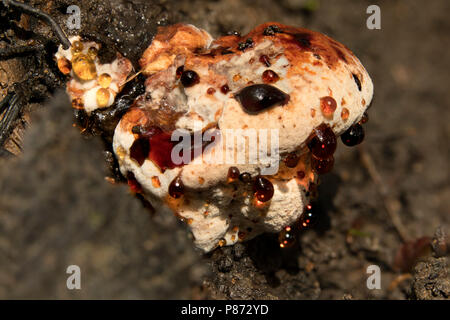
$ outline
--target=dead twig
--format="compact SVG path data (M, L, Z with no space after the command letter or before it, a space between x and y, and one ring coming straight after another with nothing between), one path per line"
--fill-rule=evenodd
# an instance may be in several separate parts
M378 171L372 158L368 152L364 148L360 146L358 149L362 163L367 170L371 178L374 182L379 194L383 201L382 201L387 212L395 229L403 242L407 242L409 237L407 236L407 232L402 223L399 213L399 202L391 196L389 190Z

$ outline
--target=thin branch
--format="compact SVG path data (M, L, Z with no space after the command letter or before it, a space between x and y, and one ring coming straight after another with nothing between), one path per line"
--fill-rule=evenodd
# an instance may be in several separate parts
M55 34L58 38L64 49L68 49L71 45L71 44L67 37L59 25L55 21L51 16L45 13L26 4L13 0L3 0L5 6L11 6L19 11L24 13L35 17L46 22L53 30Z

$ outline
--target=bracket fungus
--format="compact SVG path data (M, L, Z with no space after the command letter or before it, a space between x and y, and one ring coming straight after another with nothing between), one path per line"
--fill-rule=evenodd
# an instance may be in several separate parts
M360 143L364 137L363 116L372 99L374 85L362 64L348 48L323 34L305 29L267 22L244 36L232 34L214 40L207 32L191 25L179 24L161 28L139 62L145 81L145 92L134 101L115 128L113 139L113 148L122 175L128 178L130 186L161 212L172 212L189 224L196 246L205 251L250 239L264 232L280 232L280 246L289 247L295 238L293 229L307 227L315 219L309 199L313 193L319 175L332 169L338 135L349 146ZM67 88L76 108L84 108L87 112L110 106L131 71L131 63L119 54L113 64L101 65L89 54L98 44L72 39L71 50L60 49L56 55L61 72L72 76ZM179 152L174 136L177 131L192 139L186 148ZM275 171L266 170L274 164L259 156L263 148L268 148L270 158L275 158ZM174 154L180 155L183 161L174 160ZM277 133L267 138L267 131ZM240 137L244 143L234 144Z

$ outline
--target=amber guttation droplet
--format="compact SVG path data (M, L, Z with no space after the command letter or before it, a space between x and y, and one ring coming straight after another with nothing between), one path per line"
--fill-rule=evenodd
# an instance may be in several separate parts
M311 160L313 169L319 174L324 174L332 170L334 163L334 157L332 156L328 157L330 158L323 159L319 159L313 156Z
M325 97L320 98L320 107L323 115L328 118L332 118L337 107L337 103L336 103L335 99L329 96L325 96Z
M190 70L186 70L182 72L180 80L183 86L186 87L191 87L199 83L200 82L200 78L198 74L194 71Z
M212 95L217 91L213 88L211 87L207 89L207 93L208 95Z
M112 77L107 73L102 73L98 78L98 82L100 86L104 88L108 88L110 85L112 81Z
M345 121L349 118L349 111L348 109L344 107L345 108L342 108L341 114L341 118L344 122Z
M364 112L364 113L360 121L359 122L360 124L364 124L368 122L369 121L369 117L367 112Z
M84 46L82 42L77 40L72 43L71 48L72 53L77 54L75 53L79 53L83 50Z
M297 174L297 178L301 180L305 178L305 172L303 171L298 171Z
M223 94L227 94L230 90L229 86L227 84L223 84L225 85L221 86L220 90Z
M283 105L287 104L290 98L290 96L277 88L271 85L265 84L256 84L244 88L237 93L235 97L241 104L245 111L249 113L257 113L274 106Z
M69 60L63 57L63 58L58 59L57 62L58 69L65 75L69 74L71 70L71 64Z
M328 124L323 123L316 127L313 131L313 136L309 142L308 146L312 153L316 158L322 159L326 159L333 155L336 149L337 143L335 134L331 128Z
M93 80L96 76L96 67L92 59L88 56L83 54L78 54L80 55L75 56L73 60L72 61L72 68L77 77L84 81Z
M274 83L278 81L279 80L279 76L274 71L270 70L265 70L262 75L262 79L264 83Z
M146 159L148 158L150 150L150 146L149 139L144 137L141 137L135 140L130 148L130 158L134 159L139 165L140 166L142 166Z
M265 65L265 66L270 67L271 65L270 58L266 55L261 55L259 59L259 61Z
M344 144L348 146L354 146L360 144L364 139L365 134L364 131L363 127L358 123L352 126L346 131L341 135L341 139Z
M80 110L84 109L84 105L82 99L80 98L77 98L73 99L71 103L73 108L76 109Z
M260 201L261 202L266 202L272 199L274 192L274 188L272 183L267 179L261 176L257 176L255 180L253 186L254 196L255 194L256 199Z
M240 241L244 240L246 235L245 232L241 231L239 233L238 231L238 236L239 240L242 240Z
M299 157L295 153L291 153L287 155L287 156L284 160L285 165L290 168L295 168L297 165L299 161Z
M318 219L318 215L314 212L313 208L310 204L306 206L305 210L302 214L299 220L300 224L300 228L301 227L305 228L310 227L316 224Z
M174 198L177 199L183 196L184 194L184 185L182 182L180 177L177 177L170 183L168 191L169 195Z
M96 95L96 101L99 108L102 108L107 106L110 99L110 94L109 90L104 88L101 88L97 90Z
M287 248L292 247L295 242L295 236L293 231L291 227L290 226L287 226L279 233L279 237L278 238L280 247L283 248Z
M222 247L226 245L226 240L224 239L222 239L218 241L218 246Z
M237 180L239 178L240 174L239 169L236 167L230 167L228 171L228 173L227 178L228 182L232 182Z
M88 54L90 58L94 60L97 57L98 53L98 49L95 47L90 47L88 50Z
M239 175L239 180L243 182L247 183L251 182L252 178L250 174L246 172L243 173Z

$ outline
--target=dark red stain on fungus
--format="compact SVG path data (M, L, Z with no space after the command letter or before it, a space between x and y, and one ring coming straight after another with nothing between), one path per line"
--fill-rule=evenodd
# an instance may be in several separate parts
M176 71L176 76L178 80L181 76L184 70L184 66L181 66L177 68Z
M141 138L139 138L135 140L130 148L130 157L133 159L141 166L147 158L149 154L150 150L150 144L148 139L140 137Z
M284 105L288 103L290 96L277 88L271 85L265 84L256 84L244 88L236 94L235 93L235 98L239 101L246 112L251 113L257 113L265 110L272 107L280 105Z
M295 40L300 47L301 48L304 50L308 50L312 49L311 46L312 34L310 33L305 33L297 33L292 35L294 40Z

